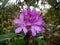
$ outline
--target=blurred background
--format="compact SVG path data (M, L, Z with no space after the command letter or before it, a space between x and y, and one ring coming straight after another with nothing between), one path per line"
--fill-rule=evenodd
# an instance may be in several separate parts
M43 18L44 19L46 24L45 24L44 28L45 26L45 32L41 34L40 33L38 37L37 35L34 39L36 43L33 44L38 45L60 45L60 0L0 0L0 45L26 45L26 41L24 39L24 34L22 34L22 33L17 35L17 34L14 33L14 28L15 30L16 26L13 22L13 19L17 17L18 17L19 14L24 7L25 9L29 6L31 6L31 8L35 8L38 12L39 10L41 14L42 14Z

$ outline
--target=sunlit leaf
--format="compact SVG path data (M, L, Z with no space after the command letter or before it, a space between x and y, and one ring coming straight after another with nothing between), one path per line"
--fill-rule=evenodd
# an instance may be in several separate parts
M10 33L6 34L0 35L0 41L4 41L5 40L10 39L16 35L15 33Z

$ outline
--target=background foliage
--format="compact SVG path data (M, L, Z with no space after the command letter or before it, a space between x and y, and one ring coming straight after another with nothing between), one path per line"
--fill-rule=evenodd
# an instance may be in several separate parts
M38 7L38 2L39 2L39 0L24 0L24 2L18 2L18 4L15 5L15 4L14 5L10 5L5 7L6 3L8 2L8 0L2 0L2 5L0 5L0 45L26 45L26 41L24 40L24 34L21 33L21 34L16 34L14 33L14 30L16 26L15 26L15 24L13 23L13 20L15 17L18 17L19 13L20 12L21 8L19 8L20 5L23 8L24 3L26 3L29 6L30 5L30 6L33 6L38 8L40 8ZM42 2L41 4L45 5L45 2L46 2L51 5L51 8L50 9L47 9L47 10L45 9L44 10L40 9L43 17L45 21L47 23L45 24L45 32L43 34L40 34L40 37L38 36L33 39L36 41L34 43L35 45L60 45L59 43L60 43L60 1L59 0L57 1L57 0L41 0ZM46 10L45 12L43 11ZM37 2L37 4L35 4ZM47 11L47 12L46 11ZM45 13L46 12L46 13ZM42 38L41 38L42 37Z

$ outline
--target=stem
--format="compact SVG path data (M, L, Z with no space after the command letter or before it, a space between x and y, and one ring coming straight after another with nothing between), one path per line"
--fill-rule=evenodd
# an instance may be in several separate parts
M31 38L33 37L30 37L27 41L27 45L33 45L33 40Z
M33 36L31 35L31 31L28 31L25 37L25 39L27 43L27 45L33 45Z

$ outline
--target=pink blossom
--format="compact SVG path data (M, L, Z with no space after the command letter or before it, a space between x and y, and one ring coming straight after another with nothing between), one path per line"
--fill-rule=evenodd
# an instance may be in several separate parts
M15 18L14 21L15 24L17 24L17 28L15 29L15 33L20 33L23 29L23 31L26 36L26 33L30 30L32 33L31 32L32 36L36 36L37 33L40 33L44 31L44 27L43 27L45 23L40 13L41 12L36 11L35 9L31 10L29 7L28 9L24 10L26 9L23 9L19 16L19 18ZM26 27L28 26L29 28ZM31 27L29 27L29 26L30 26Z

